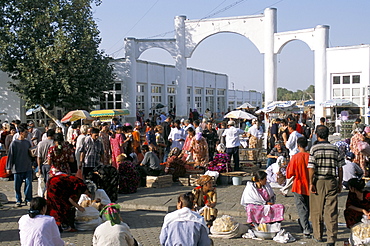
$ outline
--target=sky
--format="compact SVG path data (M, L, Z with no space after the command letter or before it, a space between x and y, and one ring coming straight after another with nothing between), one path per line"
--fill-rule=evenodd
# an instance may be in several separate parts
M115 58L124 58L124 37L147 38L157 36L154 38L174 38L174 16L184 15L190 20L226 17L255 15L263 12L266 7L277 8L277 32L312 28L318 25L329 25L329 47L346 46L365 44L370 44L370 0L221 0L104 0L101 5L93 8L93 15L99 29L102 40L100 47L106 54ZM191 58L187 60L190 67L229 75L229 88L264 91L263 72L263 56L249 39L240 35L231 33L220 33L205 39L195 50ZM293 91L306 89L309 85L314 84L314 54L303 41L294 41L287 44L277 58L277 81L278 87L286 88ZM154 48L144 52L138 59L174 65L174 60L165 50Z

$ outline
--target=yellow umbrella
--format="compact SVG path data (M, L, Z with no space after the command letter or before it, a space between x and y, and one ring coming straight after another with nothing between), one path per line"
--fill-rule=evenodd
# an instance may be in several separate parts
M125 109L108 109L104 110L95 110L90 112L90 116L93 117L113 117L121 115L129 115L129 110Z

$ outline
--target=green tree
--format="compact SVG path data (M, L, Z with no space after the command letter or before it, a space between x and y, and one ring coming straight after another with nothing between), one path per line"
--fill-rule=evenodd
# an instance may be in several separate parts
M11 90L17 93L26 103L28 107L39 104L47 115L55 120L46 108L57 106L67 110L76 109L88 109L97 102L93 99L99 97L103 91L107 90L114 80L113 68L109 63L110 59L97 49L100 43L99 32L92 16L91 4L100 4L100 0L0 0L0 69L7 73L16 82L9 82Z

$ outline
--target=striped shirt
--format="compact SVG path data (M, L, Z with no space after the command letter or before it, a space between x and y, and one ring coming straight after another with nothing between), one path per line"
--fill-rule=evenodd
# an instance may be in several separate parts
M309 160L307 168L315 168L315 175L322 176L331 176L338 177L337 169L341 167L345 164L344 157L340 152L337 146L331 144L329 142L323 141L311 147L310 153Z

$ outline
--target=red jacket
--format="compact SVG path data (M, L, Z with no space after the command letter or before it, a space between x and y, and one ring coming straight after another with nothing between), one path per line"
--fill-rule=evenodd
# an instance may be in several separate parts
M294 176L294 179L292 187L292 192L295 192L302 195L309 195L309 176L307 166L309 157L309 153L305 152L300 152L294 155L293 155L288 165L286 172L286 178L290 178Z

